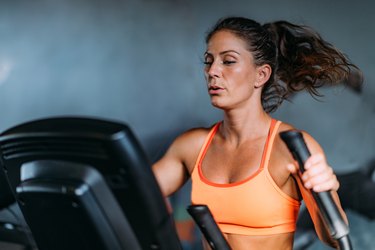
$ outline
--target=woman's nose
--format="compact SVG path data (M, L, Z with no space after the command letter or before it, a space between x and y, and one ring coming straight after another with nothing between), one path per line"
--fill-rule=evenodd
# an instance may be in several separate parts
M220 77L221 73L221 67L219 63L217 62L212 62L211 64L207 66L206 71L207 76L212 77Z

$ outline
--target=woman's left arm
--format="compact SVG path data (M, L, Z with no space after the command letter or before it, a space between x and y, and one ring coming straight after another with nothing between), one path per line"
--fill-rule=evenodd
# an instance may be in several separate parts
M311 154L305 163L305 171L301 176L302 182L298 180L298 185L308 210L314 223L315 229L320 239L331 246L337 247L337 242L332 238L323 221L317 209L314 204L312 194L307 190L311 190L315 192L320 192L329 191L332 195L333 199L337 206L339 211L347 224L348 222L346 215L341 205L337 191L340 185L332 168L328 164L324 152L318 143L307 133L303 132L303 136ZM292 174L298 174L298 166L289 163L288 168Z

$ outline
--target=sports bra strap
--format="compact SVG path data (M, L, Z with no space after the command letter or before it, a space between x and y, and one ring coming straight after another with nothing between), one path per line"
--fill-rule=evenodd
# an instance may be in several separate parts
M274 141L275 138L278 133L278 130L281 123L281 121L273 119L271 123L270 131L269 132L270 134L267 140L265 148L265 151L262 157L261 166L262 168L266 168L267 169Z
M193 172L196 167L197 169L197 167L200 162L202 158L206 153L211 142L213 138L216 133L216 132L220 126L222 122L221 120L221 122L217 122L211 129L204 142L201 148L194 166Z

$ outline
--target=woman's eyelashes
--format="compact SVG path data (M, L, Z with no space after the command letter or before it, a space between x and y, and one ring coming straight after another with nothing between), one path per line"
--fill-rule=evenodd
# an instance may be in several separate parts
M207 65L211 65L212 63L212 61L206 60L205 61L204 59L203 64Z
M221 61L221 64L226 65L231 65L236 63L236 61L234 60L225 60ZM206 65L211 65L213 64L213 60L206 60L208 59L204 60L203 64Z
M236 61L232 60L227 60L223 61L223 64L226 65L230 65L236 63Z

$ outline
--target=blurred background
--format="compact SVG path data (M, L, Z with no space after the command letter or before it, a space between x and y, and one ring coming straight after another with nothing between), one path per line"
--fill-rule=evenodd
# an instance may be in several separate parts
M375 98L375 50L373 46L375 39L375 2L368 0L359 1L339 0L324 1L270 0L257 1L241 0L226 1L172 0L0 0L0 131L30 120L55 116L87 116L125 122L133 129L152 163L163 154L175 136L191 127L208 126L221 119L221 113L210 106L203 75L203 54L205 50L204 35L219 17L231 15L250 17L262 23L281 19L312 26L328 41L344 52L363 72L365 81L360 91L343 86L323 89L324 96L317 101L304 93L298 94L280 108L273 116L309 132L319 141L326 152L328 160L338 174L350 182L352 174L361 173L360 179L352 183L351 191L359 183L374 182L373 170L375 151ZM372 216L375 201L366 198L368 190L357 191L365 198L350 205L352 198L348 197L347 211L351 225L352 239L355 249L374 250L375 223ZM199 249L199 235L185 209L189 201L189 182L181 191L171 198L180 235L186 249ZM304 229L296 242L296 249L327 249ZM374 190L371 183L366 187ZM366 208L357 208L365 203Z

